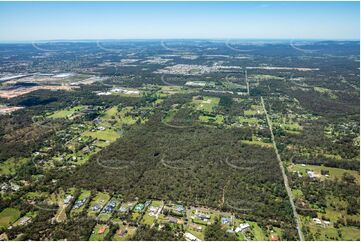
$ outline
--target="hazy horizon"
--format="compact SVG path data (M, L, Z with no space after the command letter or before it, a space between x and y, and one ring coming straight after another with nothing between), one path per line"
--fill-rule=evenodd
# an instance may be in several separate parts
M76 40L141 40L154 39L158 40L167 39L250 39L289 40L293 39L302 40L359 40L360 30L359 17L360 3L356 2L0 2L0 42Z

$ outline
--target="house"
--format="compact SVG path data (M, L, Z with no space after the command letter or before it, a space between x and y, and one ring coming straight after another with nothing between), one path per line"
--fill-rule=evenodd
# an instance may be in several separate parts
M93 211L97 211L101 209L101 205L97 204L95 205L94 205L92 209Z
M140 212L144 209L145 205L141 203L140 203L136 205L133 210L136 212Z
M64 204L69 204L70 202L73 198L73 196L69 195L68 194L64 200Z
M168 221L171 223L172 223L176 224L178 220L177 218L173 217L168 217Z
M204 221L208 221L210 219L210 215L199 213L198 213L194 216L197 216L195 217Z
M325 220L323 221L324 225L328 226L332 224L330 223L332 222Z
M18 191L20 188L20 186L11 182L10 181L10 186L11 190L16 191Z
M126 229L119 229L117 233L118 233L118 235L122 237L126 235L128 232L128 230Z
M192 229L198 232L201 232L203 230L202 226L194 224L192 224L190 225Z
M81 207L82 206L83 206L87 199L87 197L86 197L81 200L76 201L74 205L75 210L76 209Z
M31 218L29 217L22 217L19 222L19 225L24 225L30 222L31 220Z
M119 208L119 211L123 213L128 211L128 208L123 206Z
M317 225L321 225L322 223L322 221L318 218L313 218L313 220L312 218L313 222L317 224Z
M174 212L181 215L185 212L185 208L181 205L175 205Z
M7 234L6 233L2 233L1 235L0 233L0 241L8 241L9 240Z
M155 216L159 213L161 212L161 208L159 207L150 206L148 210L149 211L149 215L151 216Z
M186 232L184 235L185 239L188 241L202 241L190 233Z
M237 228L236 226L235 232L237 233L239 232L243 232L249 229L250 229L250 225L247 223L241 223Z
M307 170L307 176L308 174L309 178L315 178L315 174L314 171L309 170L308 172Z
M275 234L271 234L270 239L272 241L278 241L279 239L277 235Z
M98 233L99 234L104 234L105 230L106 232L107 226L103 226L99 228Z
M222 217L221 219L221 223L224 225L225 224L229 224L231 222L231 218L226 217Z
M104 208L102 212L105 213L110 213L114 210L116 206L116 202L114 201L110 201Z

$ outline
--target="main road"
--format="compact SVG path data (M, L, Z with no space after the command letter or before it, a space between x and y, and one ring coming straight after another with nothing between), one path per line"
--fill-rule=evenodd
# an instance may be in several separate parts
M261 101L264 112L266 116L267 122L270 130L271 138L276 155L282 174L284 182L289 199L293 212L296 224L299 237L301 241L304 241L304 237L302 232L300 219L295 206L293 196L288 180L283 163L280 157L277 146L275 140L272 127L272 123L270 119L264 103L263 97L261 97Z

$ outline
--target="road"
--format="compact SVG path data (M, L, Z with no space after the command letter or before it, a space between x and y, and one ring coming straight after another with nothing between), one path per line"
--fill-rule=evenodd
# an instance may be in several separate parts
M264 102L263 97L261 97L261 101L267 121L270 131L273 145L279 165L280 166L284 182L289 199L293 212L293 213L297 227L298 234L301 241L304 241L304 237L302 232L300 219L296 210L296 208L294 202L293 196L288 180L287 175L286 175L284 166L279 154L275 140L272 127L272 123L266 110Z
M245 77L247 88L247 94L250 95L250 91L248 78L247 73L247 69L246 67L245 73Z

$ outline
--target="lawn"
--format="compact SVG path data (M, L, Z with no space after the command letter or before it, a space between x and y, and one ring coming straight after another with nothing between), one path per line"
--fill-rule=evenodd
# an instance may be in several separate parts
M131 215L131 220L135 222L138 221L138 220L141 216L141 214L137 212L133 212Z
M301 175L306 176L306 170L310 170L314 171L316 177L319 177L323 179L328 179L326 178L333 179L341 179L344 173L348 173L355 177L357 182L359 183L359 179L360 179L358 171L341 169L339 168L327 167L323 166L311 165L294 164L290 166L289 165L289 170L292 171L299 171ZM329 177L323 176L321 174L321 170L329 171Z
M13 223L20 218L21 212L16 208L5 208L0 214L0 228L5 228L5 229Z
M125 107L120 110L122 111L118 111L118 107L116 106L106 110L103 115L100 119L105 122L108 122L112 120L115 120L118 125L122 125L124 124L131 125L136 123L137 119L135 119L131 116L126 114L134 109L132 108L134 107Z
M201 240L204 240L205 236L204 232L205 233L206 226L198 225L195 226L200 226L202 227L202 231L197 231L194 229L189 225L186 230L186 232L188 232L192 234Z
M338 229L331 227L324 227L317 225L310 224L308 226L311 232L311 234L315 237L312 239L321 241L330 240L348 240L359 241L360 237L360 231L358 228L352 227L342 227ZM340 230L341 234L341 236L339 236L338 230Z
M121 136L118 130L123 125L132 125L137 122L137 118L134 118L126 113L132 111L133 107L124 107L119 113L117 105L106 110L100 118L101 122L98 127L96 127L94 131L89 130L84 132L82 136L90 137L105 141L113 142ZM99 130L100 127L106 128L103 130Z
M47 117L51 118L56 119L62 118L66 118L71 117L74 113L79 112L85 109L85 107L83 106L76 106L72 108L70 108L59 110L55 112L49 116Z
M105 130L87 131L82 134L85 136L89 136L93 138L95 138L101 140L113 142L120 137L120 134L116 131L112 129L105 129Z
M193 97L192 102L196 107L197 110L206 111L204 112L209 112L209 113L213 111L213 108L219 104L220 98L216 97L204 96L203 99L200 100L195 97Z
M253 136L251 141L249 140L241 140L241 143L250 145L254 145L261 146L267 148L272 148L273 146L273 144L271 143L267 143L261 140L262 139L257 139L257 137Z
M260 123L260 120L256 118L252 117L249 118L240 116L238 118L238 122L242 124L248 123L249 124L256 124Z
M78 198L77 201L80 201L86 198L88 198L87 200L89 199L91 192L92 191L86 190L82 190L81 193ZM80 213L84 210L85 205L84 203L81 207L77 208L73 208L71 211L71 215L73 216Z
M113 241L127 241L129 240L135 235L136 231L136 227L128 226L124 226L126 225L121 224L119 230L117 230L115 234L112 238ZM119 234L125 230L129 231L126 234L122 235Z
M106 213L102 211L98 216L98 219L105 222L106 221L107 221L111 218L114 211L118 210L119 206L121 202L121 199L117 198L114 198L114 197L108 202L113 201L115 201L116 205L115 209L111 212Z
M271 75L259 74L257 75L253 75L250 77L248 78L251 79L255 79L260 81L269 80L283 80L284 78L276 76Z
M249 109L244 111L244 115L248 117L252 116L259 115L263 114L263 107L259 105L251 105L251 109Z
M109 227L106 225L97 224L94 228L91 235L89 239L89 241L100 241L104 240L105 236L109 233ZM106 230L103 233L99 234L99 230L103 227L106 226Z
M211 123L222 124L224 123L224 117L221 115L216 115L215 117L206 115L200 115L199 118L200 121L203 122Z
M147 212L146 215L145 213L141 221L139 222L142 224L149 225L149 226L153 224L155 220L155 217L154 216L150 216Z
M88 210L88 216L91 217L96 217L97 215L106 204L109 201L110 197L107 193L99 192L94 198L91 202L91 203ZM93 211L93 207L98 204L101 208L99 210Z
M268 240L265 235L264 231L260 228L256 222L247 222L251 225L253 234L254 234L255 240L260 241Z

